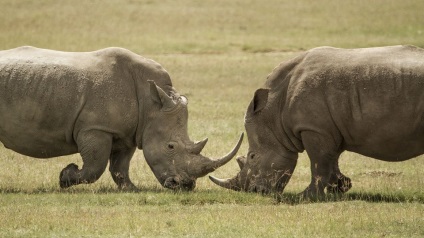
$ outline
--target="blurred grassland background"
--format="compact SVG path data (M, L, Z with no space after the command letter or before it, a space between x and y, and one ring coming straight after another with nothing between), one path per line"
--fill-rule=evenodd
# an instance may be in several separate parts
M25 45L67 51L91 51L110 46L123 47L157 61L165 67L172 77L175 87L189 98L189 134L193 141L209 137L209 142L204 151L205 155L215 157L225 154L233 145L242 131L245 111L256 89L262 86L267 76L277 64L309 48L326 45L351 48L404 44L411 44L424 47L424 1L409 0L341 1L236 0L232 1L216 0L165 0L161 1L109 0L102 1L24 0L8 1L0 0L0 50ZM272 197L228 191L213 185L206 177L199 179L196 190L190 193L172 192L161 187L146 164L141 151L137 152L133 159L130 172L133 180L142 191L138 193L118 192L107 170L97 183L61 190L58 184L59 171L69 163L82 164L79 154L46 160L38 160L14 153L0 146L0 237L253 237L424 237L424 201L423 156L401 163L382 162L351 153L343 153L340 162L341 170L353 180L353 189L339 199L320 203L298 203L295 196L309 184L310 175L309 162L306 154L301 154L298 165L280 203ZM212 174L219 177L233 176L239 169L234 160ZM245 154L248 146L245 141L238 154Z

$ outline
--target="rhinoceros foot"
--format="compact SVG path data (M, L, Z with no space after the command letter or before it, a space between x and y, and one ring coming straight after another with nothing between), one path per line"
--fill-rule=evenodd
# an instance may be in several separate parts
M123 184L118 186L118 189L123 192L140 192L141 190L135 186L135 185L130 182L130 183Z
M75 180L77 173L79 170L77 165L73 163L71 163L62 170L59 177L60 181L60 187L63 188L67 188L73 185L77 184L77 181Z
M342 174L338 175L333 175L329 186L327 186L327 193L334 194L340 193L344 193L348 191L352 186L351 179L347 177Z
M321 190L323 189L316 189L315 186L313 186L309 185L302 193L298 194L300 195L300 200L307 201L314 201L312 202L319 201L324 201L326 197L325 193Z

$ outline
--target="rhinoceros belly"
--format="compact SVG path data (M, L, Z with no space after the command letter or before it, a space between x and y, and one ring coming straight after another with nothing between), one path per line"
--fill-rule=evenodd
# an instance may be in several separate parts
M0 140L4 145L7 148L24 155L33 157L38 158L48 158L66 155L73 154L78 152L76 146L71 144L56 140L56 142L53 140L50 141L46 140L41 140L37 138L29 138L26 136L14 135L16 136L8 136L3 134L0 138Z
M60 121L62 122L54 122L60 119L42 113L43 109L31 107L27 109L23 112L16 108L9 108L5 111L3 106L2 109L0 119L0 141L8 148L25 155L40 158L46 158L70 154L78 152L75 142L66 134L72 133L67 131L65 118ZM53 111L51 114L54 115Z
M24 63L4 64L0 69L0 141L8 148L25 155L41 158L45 158L70 154L77 152L77 148L72 136L73 124L80 109L82 104L81 96L75 88L77 88L77 82L70 77L70 73L65 70L60 70L55 66L48 65L43 67L36 65L28 65Z
M374 140L374 141L358 145L348 145L347 150L361 154L370 157L385 161L402 161L410 159L418 156L424 153L424 139L418 140L414 140L407 138L385 138L385 140Z

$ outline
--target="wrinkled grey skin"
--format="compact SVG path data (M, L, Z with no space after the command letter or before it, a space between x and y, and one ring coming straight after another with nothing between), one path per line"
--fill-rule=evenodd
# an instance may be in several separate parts
M142 149L148 164L161 184L167 188L192 190L195 186L196 178L203 176L229 161L237 151L241 142L227 156L217 160L212 160L199 154L208 140L193 143L189 138L187 132L188 111L186 98L178 94L173 87L168 73L157 63L121 48L108 48L92 52L63 52L27 47L20 47L15 49L0 51L0 140L5 147L25 155L38 158L48 158L76 153L80 153L84 163L80 170L76 164L69 164L60 174L60 186L64 188L81 183L92 183L100 177L110 161L109 171L119 188L136 189L128 175L131 158L137 148Z
M209 178L217 184L230 189L264 193L275 192L282 192L294 171L299 152L306 150L311 162L311 182L302 195L311 198L320 198L326 193L347 192L351 187L351 180L341 173L338 164L339 155L346 150L384 161L403 161L424 154L424 50L413 46L394 46L388 47L357 49L341 49L322 47L310 50L293 59L279 65L268 77L265 88L257 90L252 101L247 110L245 122L249 145L249 151L246 157L238 157L241 170L236 176L230 179Z

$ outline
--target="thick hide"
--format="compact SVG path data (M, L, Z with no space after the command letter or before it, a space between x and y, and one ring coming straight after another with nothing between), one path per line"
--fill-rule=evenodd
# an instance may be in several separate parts
M355 49L341 49L326 47L312 49L291 60L281 63L269 76L263 89L257 90L246 114L245 123L249 144L249 153L243 160L240 173L234 178L226 180L211 178L218 184L228 188L259 192L282 191L289 180L295 168L298 153L306 150L311 162L312 182L303 194L308 197L318 197L324 194L325 189L329 192L346 192L351 186L350 180L341 173L338 164L338 158L343 151L347 150L384 161L403 161L424 154L424 50L413 46L392 46L386 47Z
M48 158L76 153L81 153L84 164L80 170L75 164L68 165L60 174L60 186L67 187L77 184L94 182L101 176L109 162L109 169L114 180L120 188L134 188L128 173L131 158L136 148L143 149L146 160L160 183L166 187L175 188L193 189L197 178L227 162L230 158L215 160L204 157L199 153L207 142L195 143L189 139L187 132L188 111L186 98L178 94L173 87L169 75L158 63L121 48L109 48L91 52L62 52L31 47L20 47L15 49L0 51L0 140L5 147L25 155L40 158ZM189 164L193 160L204 169L197 173L191 172L197 169ZM172 181L171 187L166 181Z

